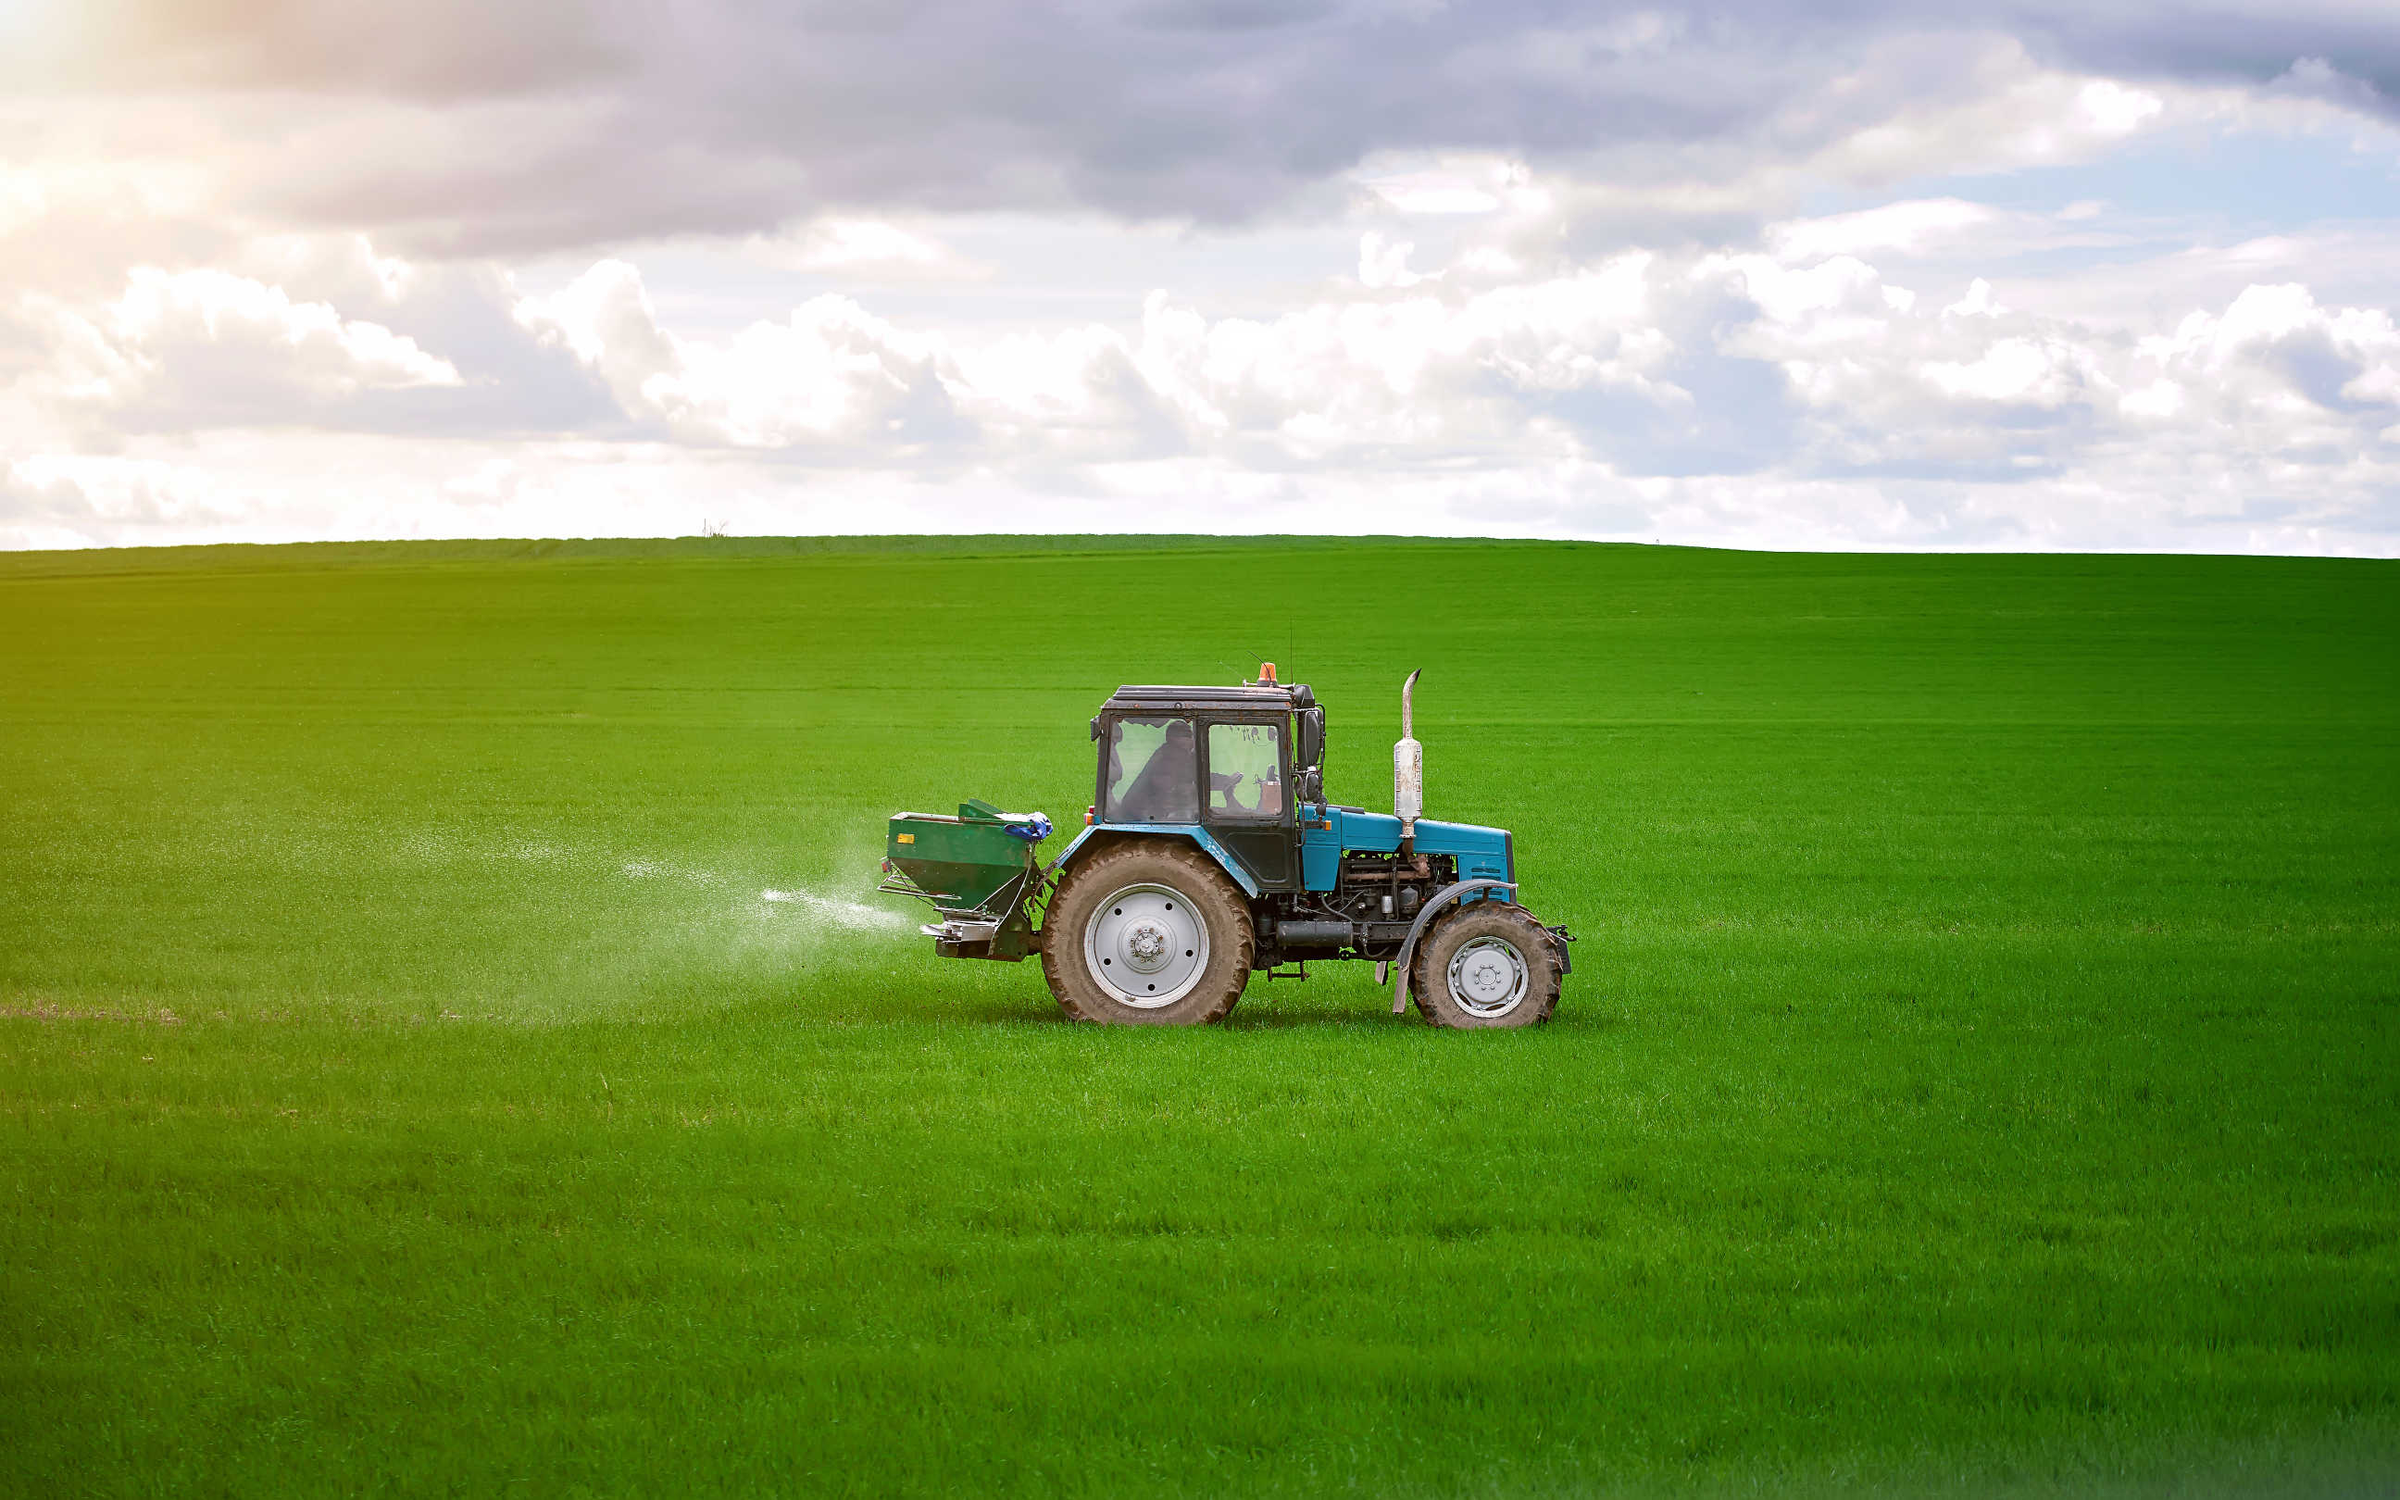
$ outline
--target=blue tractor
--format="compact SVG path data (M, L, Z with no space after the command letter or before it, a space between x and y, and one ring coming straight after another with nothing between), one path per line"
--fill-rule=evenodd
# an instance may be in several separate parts
M890 820L883 888L932 902L941 919L924 927L939 956L1014 961L1039 954L1051 992L1070 1017L1095 1022L1192 1025L1223 1019L1256 973L1302 979L1310 961L1365 960L1393 984L1393 1013L1403 1013L1411 997L1430 1023L1457 1028L1517 1027L1548 1019L1571 967L1566 929L1541 923L1519 903L1512 836L1504 829L1422 819L1422 750L1412 734L1414 672L1402 689L1402 738L1395 748L1395 812L1387 815L1327 802L1323 790L1326 717L1308 685L1278 683L1271 662L1242 686L1120 686L1090 723L1097 752L1095 795L1081 831L1045 865L1036 854L1050 821L971 800L955 816L902 813Z

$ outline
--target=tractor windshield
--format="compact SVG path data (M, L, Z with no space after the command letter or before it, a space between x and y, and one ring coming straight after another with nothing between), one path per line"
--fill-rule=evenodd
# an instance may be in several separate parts
M1197 760L1191 720L1179 718L1126 717L1113 722L1108 749L1106 814L1109 821L1139 823L1191 823L1197 821Z
M1283 811L1281 726L1273 724L1217 723L1209 726L1208 750L1211 820L1238 819L1275 820Z

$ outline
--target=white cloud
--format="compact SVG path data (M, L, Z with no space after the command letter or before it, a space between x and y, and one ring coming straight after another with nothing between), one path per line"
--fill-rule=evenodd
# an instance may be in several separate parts
M1362 285L1373 290L1405 288L1427 279L1409 269L1408 262L1415 249L1413 242L1388 240L1381 231L1369 230L1361 237L1357 278Z
M1162 293L1147 299L1135 334L1092 325L983 341L911 330L834 296L719 340L679 338L660 327L630 266L606 263L525 314L570 342L624 398L684 441L783 451L830 463L1056 482L1062 464L1124 476L1124 464L1209 463L1262 474L1444 471L1471 460L1502 486L1561 463L1623 483L1718 474L1987 486L2080 475L2105 490L2139 444L2129 483L2152 485L2167 457L2270 477L2260 461L2319 465L2326 513L2382 513L2393 459L2386 439L2400 358L2386 313L2318 307L2301 288L2258 287L2147 336L2009 310L1980 282L1936 308L1856 256L1627 254L1566 274L1494 287L1457 287L1404 269L1406 247L1368 238L1369 285L1269 318L1217 317Z
M608 259L553 295L522 301L517 313L524 326L563 343L603 379L627 413L653 417L682 442L791 450L839 443L892 451L949 441L964 430L937 367L937 343L901 332L842 296L819 296L793 310L784 322L756 322L725 341L680 340L661 327L635 267Z
M1426 162L1371 158L1361 164L1352 176L1378 200L1403 214L1447 216L1487 214L1508 206L1524 207L1533 176L1524 162L1503 155L1448 154Z
M1812 172L1858 183L1887 183L1930 172L1992 171L2086 159L2167 117L2169 92L2129 87L2113 79L2038 65L2018 40L1988 33L1982 36L1933 35L1896 37L1879 45L1859 69L1831 83L1824 96L1802 100L1789 122L1797 126L1811 111L1845 111L1846 97L1882 101L1886 109L1856 118L1852 128L1828 134L1809 162ZM2177 98L2198 97L2184 89Z
M34 296L24 304L51 346L49 363L17 379L17 395L111 425L190 426L318 420L364 392L459 385L457 368L378 323L345 318L327 303L295 301L280 288L214 269L169 272L137 267L117 301L89 313Z
M1850 213L1785 222L1769 228L1767 243L1779 260L1798 261L1841 255L1864 255L1890 250L1916 254L1933 244L1952 243L1984 231L2003 215L1990 207L1953 198L1906 200Z
M1324 282L1316 299L1269 317L1224 316L1157 292L1126 327L1086 324L978 335L894 320L847 296L820 296L725 334L683 333L666 323L632 262L605 258L548 295L515 299L508 328L606 390L616 428L581 415L528 456L504 446L509 403L458 433L451 461L417 454L420 489L351 516L423 512L505 529L509 517L549 516L635 452L769 459L776 468L710 471L702 492L782 493L805 470L863 492L908 488L917 514L987 515L989 495L1050 496L1010 520L1063 524L1093 495L1149 494L1165 474L1217 496L1205 514L1251 517L1263 529L1384 529L1376 485L1407 481L1418 529L1525 524L1533 529L1781 541L1853 525L1862 543L2121 545L2128 534L2272 521L2264 536L2400 534L2400 334L2386 310L2322 305L2300 284L2265 283L2141 331L2009 308L1982 281L1946 299L1895 286L1863 255L1800 253L1825 245L1915 240L1906 214L1774 239L1781 253L1623 254L1552 275L1488 285L1427 271L1407 285ZM289 480L256 489L149 448L162 411L236 431L243 411L333 410L375 387L440 389L461 377L445 356L383 326L227 273L151 273L93 316L54 318L49 362L17 383L51 402L117 418L123 454L105 461L19 450L9 536L54 536L66 517L96 537L208 531L228 514L223 495L303 492ZM254 255L405 311L440 277L361 248L281 246ZM196 406L190 382L231 369L245 387ZM1772 516L1773 497L1807 497L1814 521ZM1187 526L1188 508L1115 511ZM610 484L612 515L650 513ZM880 519L844 514L841 529L879 529ZM1322 497L1358 495L1348 513Z
M324 302L294 302L282 288L206 268L172 274L138 268L112 314L113 331L120 342L154 365L202 348L239 355L265 355L288 377L312 392L339 397L364 388L458 384L456 368L377 323L346 319Z
M1943 308L1945 317L1998 317L2009 310L1994 299L1992 287L1988 280L1978 277L1971 281L1964 296Z
M96 143L43 156L0 156L0 287L34 288L55 297L101 297L120 291L132 266L193 264L221 255L240 238L226 223L213 172L207 165L166 153L111 157ZM53 134L45 120L19 140L46 140Z
M18 462L0 458L0 543L26 547L69 547L155 536L219 535L244 520L242 507L222 494L216 478L206 470L159 459L81 456L35 456Z
M519 323L540 337L559 342L601 376L619 403L630 411L647 403L646 386L653 378L671 374L680 362L674 342L660 329L638 270L626 261L611 258L599 262L557 293L520 300L513 312Z
M990 272L933 235L879 219L835 216L817 220L785 234L752 237L744 243L748 255L762 263L804 273L837 274L853 280L970 280L986 278Z
M782 323L755 323L724 344L681 344L678 368L647 380L642 395L679 434L701 435L745 447L788 448L840 443L895 452L944 443L964 431L941 376L935 342L903 333L845 297L824 295L801 305Z
M1951 397L2003 403L2023 403L2054 410L2078 394L2083 386L2079 349L2016 336L1995 341L1971 362L1932 361L1921 366L1921 375L1937 389Z

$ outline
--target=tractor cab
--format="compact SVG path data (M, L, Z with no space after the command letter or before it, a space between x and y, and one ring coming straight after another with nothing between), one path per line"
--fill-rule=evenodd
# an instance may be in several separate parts
M1250 878L1243 883L1262 893L1300 889L1301 807L1321 798L1324 715L1307 686L1275 683L1268 666L1260 682L1238 686L1123 686L1108 699L1090 726L1098 750L1093 822L1116 829L1195 834L1220 847Z

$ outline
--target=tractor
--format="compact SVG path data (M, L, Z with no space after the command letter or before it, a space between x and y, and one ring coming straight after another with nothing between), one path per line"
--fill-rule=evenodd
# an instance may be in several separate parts
M1095 794L1081 830L1045 865L1036 851L1053 830L1046 815L1010 813L975 799L951 815L900 813L890 819L881 889L929 901L941 919L922 928L941 957L1018 961L1038 954L1052 995L1073 1019L1120 1024L1206 1024L1227 1016L1255 973L1300 980L1311 961L1366 960L1392 989L1395 1016L1411 999L1435 1026L1489 1029L1537 1024L1551 1016L1571 965L1566 928L1542 923L1518 903L1513 840L1508 830L1422 818L1422 750L1412 726L1415 671L1402 686L1402 736L1394 750L1394 813L1385 816L1325 799L1326 713L1307 684L1282 684L1265 662L1257 679L1237 686L1120 686L1089 724L1097 748Z

